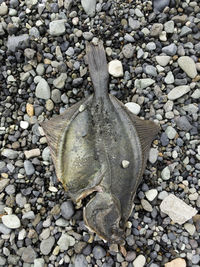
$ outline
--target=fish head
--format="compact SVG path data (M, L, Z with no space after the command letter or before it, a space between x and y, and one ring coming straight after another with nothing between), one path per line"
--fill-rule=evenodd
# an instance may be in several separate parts
M116 199L109 193L102 192L98 192L89 202L84 209L84 219L86 226L104 240L108 241L109 243L124 244L124 230L120 227L121 217L120 206Z

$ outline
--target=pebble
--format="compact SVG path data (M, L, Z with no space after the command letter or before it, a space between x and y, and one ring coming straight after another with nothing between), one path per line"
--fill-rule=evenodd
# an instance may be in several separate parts
M151 189L145 192L145 194L146 198L150 201L152 201L157 197L158 193L157 189Z
M196 89L191 96L193 99L200 99L200 89Z
M122 77L123 75L123 67L121 61L117 60L113 60L109 62L108 66L108 70L109 74L115 77Z
M164 25L164 29L166 33L174 33L174 21L171 20L167 21Z
M26 174L27 175L33 175L35 171L35 169L32 163L33 162L28 161L30 160L25 160L24 162L24 166Z
M9 183L9 179L0 179L0 194Z
M151 76L156 77L157 75L157 71L155 67L151 65L147 65L145 68L145 70L146 74Z
M122 52L124 56L124 57L128 59L133 57L134 53L134 47L130 44L125 45L122 49Z
M16 159L18 156L18 152L14 150L10 149L6 149L5 147L1 153L1 155L7 158L12 159Z
M142 198L141 202L143 209L149 212L152 212L153 210L152 206L151 205L147 200L143 199Z
M29 126L29 122L27 121L20 121L20 127L23 129L27 129Z
M5 224L0 223L0 233L5 234L3 235L7 235L10 234L11 230L12 229L10 229L4 225Z
M194 234L196 230L195 226L194 225L189 223L185 223L184 226L185 229L191 236L194 235Z
M190 87L187 85L182 85L180 86L174 87L168 94L168 96L167 94L169 100L175 100L181 97L190 91Z
M95 14L96 4L96 0L81 0L81 3L84 10L88 16L93 17Z
M127 169L128 167L130 163L130 162L126 160L122 160L122 166L125 170L126 167Z
M172 72L170 72L172 71L168 72L166 78L165 76L165 80L164 80L166 84L173 84L174 82L174 77Z
M137 115L139 114L141 109L140 105L136 104L138 103L131 102L126 103L125 105L128 109L130 111L134 114Z
M150 35L154 37L157 36L159 36L161 33L163 29L163 24L159 23L154 23L151 28Z
M7 14L8 12L8 7L5 2L2 2L0 6L0 16L3 16Z
M60 238L57 243L59 246L61 251L65 251L69 249L68 248L71 246L74 246L75 244L75 239L71 236L67 234L63 233L62 234Z
M16 229L20 227L21 225L21 223L19 219L16 215L12 214L8 214L10 215L3 215L2 217L2 221L4 225L10 229Z
M150 86L155 83L155 80L154 80L150 78L146 78L144 79L136 79L135 82L135 87L140 89L144 89Z
M13 36L15 35L11 36L8 36L8 40L7 45L9 51L15 52L17 49L19 47L23 45L24 46L26 46L29 40L29 35L27 34L22 34L24 35Z
M178 58L178 64L181 69L191 78L195 78L197 74L196 66L194 61L191 57L187 56L183 56Z
M41 152L40 153L40 149L39 148L35 148L35 149L28 150L24 151L24 152L26 159L34 158L35 157L39 157Z
M191 207L188 205L183 201L174 195L173 194L169 194L168 196L164 198L160 205L160 208L162 212L167 214L171 219L174 223L183 224L187 221L191 219L193 216L197 214L197 210L196 209Z
M167 166L162 170L161 175L162 179L165 180L169 180L170 178L170 170L168 166Z
M55 104L56 102L56 104L61 102L61 93L58 89L54 89L53 91L52 89L51 98L52 99Z
M173 43L169 45L162 48L162 52L167 54L169 56L174 56L176 54L177 50L177 46Z
M192 126L188 120L186 116L182 116L175 119L175 120L177 127L181 130L185 131L189 131L192 127Z
M33 263L36 257L36 253L32 247L30 246L26 247L28 248L24 248L22 255L22 260L26 263Z
M186 26L183 26L181 29L180 37L182 37L186 36L192 32L192 29Z
M61 208L61 214L63 217L64 218L67 220L69 220L74 214L74 207L71 201L65 201L67 202L63 202L60 208Z
M39 84L38 82L35 93L37 98L45 99L45 100L50 98L50 88L46 80L42 78L39 80Z
M138 255L134 261L133 262L133 267L141 267L145 266L146 262L146 257L145 259L144 255Z
M131 28L131 29L135 31L139 29L140 27L140 22L139 21L134 19L131 17L129 17L128 21L129 25Z
M35 260L34 258L34 263L33 267L44 267L45 266L45 262L43 258L36 258Z
M88 263L84 255L80 254L78 254L75 256L74 267L88 267Z
M28 103L26 105L26 111L27 113L31 118L34 114L34 106L32 104Z
M60 89L64 88L67 77L67 74L65 73L61 73L59 77L58 77L53 81L53 85L57 88Z
M64 34L66 29L65 28L65 21L63 20L55 20L51 22L50 21L49 28L50 35L55 36L60 36Z
M101 246L98 245L94 246L94 247L92 251L92 253L95 259L97 260L101 259L106 256L106 252Z
M166 134L169 139L174 139L176 137L177 133L175 129L171 126L168 126L166 130L165 131Z
M50 238L41 241L40 246L40 250L43 255L48 255L51 251L55 243L55 238L52 236L48 237Z
M165 263L165 265L163 266L168 267L186 267L186 261L184 259L180 258L177 258L169 262Z
M169 56L156 56L156 60L159 65L163 67L167 66L170 61L171 57Z

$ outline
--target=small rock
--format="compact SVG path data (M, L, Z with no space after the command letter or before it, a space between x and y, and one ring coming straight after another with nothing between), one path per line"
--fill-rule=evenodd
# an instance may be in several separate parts
M151 147L149 154L149 161L153 164L157 161L158 155L158 149L152 148Z
M145 68L145 73L148 75L156 77L157 75L157 71L155 67L151 65L147 65Z
M146 258L142 255L138 255L140 256L137 256L135 260L133 262L133 267L141 267L145 266L146 260Z
M93 17L95 14L96 4L96 0L81 0L81 3L84 10L88 16Z
M163 29L163 24L159 23L154 23L151 28L150 35L154 37L157 36L159 36L161 33Z
M45 262L43 258L38 258L34 260L34 263L33 267L44 267L45 266Z
M152 212L153 210L152 206L151 205L147 200L143 199L142 198L141 202L143 209L149 212Z
M9 183L9 179L0 179L0 194Z
M117 60L113 60L109 62L108 67L108 71L112 76L117 77L122 77L123 75L123 67L121 61Z
M186 85L180 85L182 86L178 86L172 89L168 94L168 99L173 100L175 100L181 97L190 91L190 87Z
M131 44L127 44L123 47L122 52L124 56L124 57L128 59L133 57L134 53L134 48Z
M181 30L180 37L183 37L188 35L188 34L192 33L192 29L186 26L183 26Z
M35 93L37 98L45 99L45 100L50 98L50 88L48 84L45 79L41 78L39 81L39 83L37 85Z
M197 210L196 209L191 207L188 205L183 201L172 194L169 194L168 196L164 198L160 205L160 208L162 212L167 214L171 219L174 223L182 224L189 220L195 215L197 214Z
M138 115L141 109L140 105L136 104L138 103L131 102L126 103L125 105L128 109L128 110L132 112L133 114Z
M1 233L5 235L11 234L10 233L11 231L12 230L7 227L2 223L0 223L0 233Z
M16 159L18 156L18 152L14 150L10 149L6 149L5 147L1 153L1 155L7 158L12 159Z
M193 99L200 99L200 89L196 89L191 96Z
M65 218L67 220L68 220L73 216L74 212L74 207L71 201L65 201L67 202L63 202L61 206L61 213L64 219Z
M27 198L20 193L19 192L16 196L16 204L21 208L23 208L26 203L27 203L26 199Z
M184 259L180 258L177 258L169 262L164 265L166 267L186 267L186 261Z
M49 29L50 35L55 36L59 36L64 34L65 32L65 21L63 20L57 20L50 22L49 27Z
M125 160L122 161L122 166L125 170L126 167L127 169L130 163L129 161Z
M174 139L176 137L177 133L175 129L171 126L168 126L166 130L165 131L166 134L169 139Z
M84 255L80 254L79 254L75 256L74 267L88 267L88 263Z
M29 126L29 122L27 121L20 121L20 127L23 129L27 129Z
M29 59L33 59L36 52L36 51L30 48L26 48L24 51L24 55Z
M74 246L75 243L75 239L71 236L67 234L63 233L62 234L60 238L57 243L59 246L61 251L65 251L68 250L68 249L70 246Z
M55 243L55 238L52 236L47 239L43 240L42 241L40 245L40 250L43 255L48 255L51 251Z
M8 214L10 215L6 215L2 216L2 221L4 225L10 229L16 229L20 227L21 225L21 223L19 219L16 215L12 214Z
M173 84L174 82L174 77L172 72L170 72L172 71L168 72L166 78L165 76L165 80L164 80L166 84Z
M149 201L153 201L156 197L158 195L158 191L155 189L151 189L145 192L146 197Z
M31 162L27 160L24 161L24 166L26 174L27 175L33 175L35 171L35 169L32 163L33 162Z
M148 51L152 51L156 49L156 44L153 42L149 42L148 44L147 42L146 49Z
M0 16L3 16L7 14L8 12L8 7L4 1L2 4L1 2L0 9Z
M140 27L140 22L137 20L135 20L131 17L130 16L128 20L129 24L129 25L132 29L133 30L138 30Z
M189 223L185 223L184 226L185 229L191 236L194 235L194 234L196 230L195 226L194 225Z
M28 103L26 105L26 111L27 113L31 118L34 114L34 106L32 104Z
M22 255L22 260L27 263L33 263L36 257L36 253L31 246L27 246L29 247L24 248Z
M16 36L12 35L14 36L8 36L8 40L7 44L8 50L13 51L11 52L15 52L17 49L18 48L27 46L29 41L29 36L28 34L24 34L22 35Z
M103 258L104 256L105 258L106 252L101 246L97 245L95 246L94 247L92 253L95 259L98 260Z
M150 86L155 83L155 80L148 78L144 78L146 79L136 79L135 82L135 87L139 89L145 89L145 88Z
M164 25L164 29L166 33L174 33L174 21L170 20L171 21L167 21Z
M159 65L163 67L167 66L167 65L169 62L171 58L170 56L156 56L156 60Z
M196 66L194 60L188 56L183 56L178 59L178 64L181 69L191 78L195 78L197 74Z
M59 77L58 77L53 81L53 85L57 88L60 89L64 88L66 79L67 79L67 74L65 73L61 73Z
M168 166L167 166L162 170L161 175L162 179L165 180L169 180L170 178L170 171Z
M192 126L189 122L186 116L183 116L176 118L175 121L177 125L177 127L181 130L185 131L189 131L192 127Z
M24 151L24 152L26 159L28 159L40 156L40 149L38 148L34 149L27 151L29 150Z
M54 103L60 103L61 101L61 93L58 89L54 89L53 91L52 89L51 98L52 99Z
M174 56L176 54L177 50L177 46L173 43L169 45L162 48L162 52L167 54L169 56Z

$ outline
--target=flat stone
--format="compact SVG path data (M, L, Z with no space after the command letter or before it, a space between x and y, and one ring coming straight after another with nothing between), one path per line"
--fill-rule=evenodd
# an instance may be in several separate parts
M185 203L185 202L180 199L172 194L170 194L166 197L165 197L163 201L161 202L160 207L161 211L169 216L174 223L182 224L189 220L195 215L197 214L197 210L196 209L191 207Z
M4 225L10 229L16 229L20 227L21 225L21 223L19 219L16 215L12 214L8 214L10 215L6 215L2 216L2 221Z
M183 37L188 35L188 34L192 33L192 29L186 26L183 26L181 30L180 37Z
M138 255L134 261L133 262L133 267L141 267L145 266L146 261L146 257L145 259L144 255Z
M194 233L196 232L196 229L194 225L190 223L185 223L184 226L185 229L191 236L195 234Z
M36 253L32 247L31 246L27 246L29 247L24 248L22 255L22 260L27 263L33 263L36 257Z
M28 45L29 39L29 35L27 34L22 34L24 35L14 36L8 36L8 40L7 44L8 50L14 52L19 48L22 46L23 46L23 47Z
M49 29L50 35L55 36L60 36L64 34L65 32L65 20L61 19L63 20L57 20L50 22L49 27Z
M55 238L52 236L47 239L43 240L42 241L40 245L40 250L43 255L48 255L51 251L55 243Z
M156 60L159 65L163 67L167 66L167 65L169 62L171 58L170 56L156 56Z
M169 180L170 178L170 171L168 166L167 166L162 170L161 175L162 179L165 180Z
M174 82L174 77L172 72L171 71L167 73L167 75L164 80L166 84L173 84Z
M73 216L74 212L74 207L71 201L66 201L64 202L63 202L60 208L61 208L61 213L62 217L66 219L67 220L68 220Z
M18 156L19 151L18 153L17 151L10 149L6 149L5 147L1 153L1 155L7 158L12 159L16 159Z
M7 185L8 185L10 180L8 179L0 179L0 194L4 189Z
M28 159L40 156L41 153L39 148L34 148L36 149L28 150L24 151L24 152L26 159Z
M166 130L165 131L166 134L169 139L174 139L176 137L177 133L175 129L171 126L168 126Z
M157 161L158 155L158 149L154 148L151 148L149 154L149 161L153 164Z
M191 78L192 78L192 79L196 77L197 73L196 66L194 61L191 57L187 56L181 56L183 57L179 57L178 62L179 67Z
M177 50L177 46L173 43L169 45L162 48L162 52L167 54L169 56L174 56L176 54Z
M68 250L69 247L74 246L75 242L75 239L71 236L67 234L63 233L62 234L57 243L59 246L61 251L65 251Z
M187 85L180 85L182 86L178 86L172 89L168 94L168 99L171 100L175 100L181 97L190 91L190 87Z
M141 202L143 209L149 212L152 212L153 210L152 206L151 205L147 200L143 199L142 198Z
M38 258L34 260L34 263L33 267L44 267L45 266L45 262L43 258Z
M93 17L95 14L96 4L96 0L81 0L81 3L83 8L85 12L88 16Z
M150 78L146 78L142 79L136 79L135 82L135 87L139 89L145 89L145 88L150 86L155 83L155 80L154 80Z
M147 191L146 190L145 194L146 198L150 201L153 201L156 197L158 195L158 191L155 189L151 189Z
M171 21L167 21L164 25L164 29L166 33L174 33L174 21L170 20Z
M123 67L121 61L117 60L113 60L109 62L108 66L108 70L109 74L110 74L115 77L122 77L123 75Z
M188 120L186 116L182 116L175 119L175 120L177 127L181 130L185 131L189 131L192 127L192 126Z
M67 74L65 73L61 73L59 77L58 77L53 81L53 85L57 88L60 89L64 88L66 79L67 79Z
M186 261L184 259L180 258L177 258L169 262L164 265L166 267L186 267Z
M133 114L138 115L141 109L140 105L136 104L138 103L131 102L126 103L125 105L128 109L128 110L132 112Z
M46 100L50 98L50 88L48 84L45 79L41 78L38 83L36 88L36 92L35 93L37 98L45 99Z
M24 166L26 174L27 175L33 175L35 171L35 169L31 161L27 160L24 161Z
M140 22L139 21L134 19L131 17L130 16L128 20L129 26L130 26L132 30L138 30L140 27Z

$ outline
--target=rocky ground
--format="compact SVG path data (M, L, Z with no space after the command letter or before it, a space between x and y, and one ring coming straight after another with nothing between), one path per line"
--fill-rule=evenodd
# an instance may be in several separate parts
M1 149L0 168L1 175L0 182L0 266L48 267L59 266L81 267L92 266L152 267L167 266L196 267L200 266L200 200L200 144L199 131L200 67L200 1L181 0L177 7L169 0L162 1L162 7L157 0L153 9L152 1L132 0L121 1L71 0L14 0L4 1L0 0L0 120L0 145ZM160 134L152 145L143 181L137 191L134 210L127 224L125 248L105 243L85 228L82 215L82 208L77 209L69 199L62 187L57 181L44 134L38 123L63 111L93 91L89 78L85 57L85 47L86 41L98 42L98 38L103 40L109 64L110 80L109 92L125 103L129 109L140 117L153 120L160 125Z

